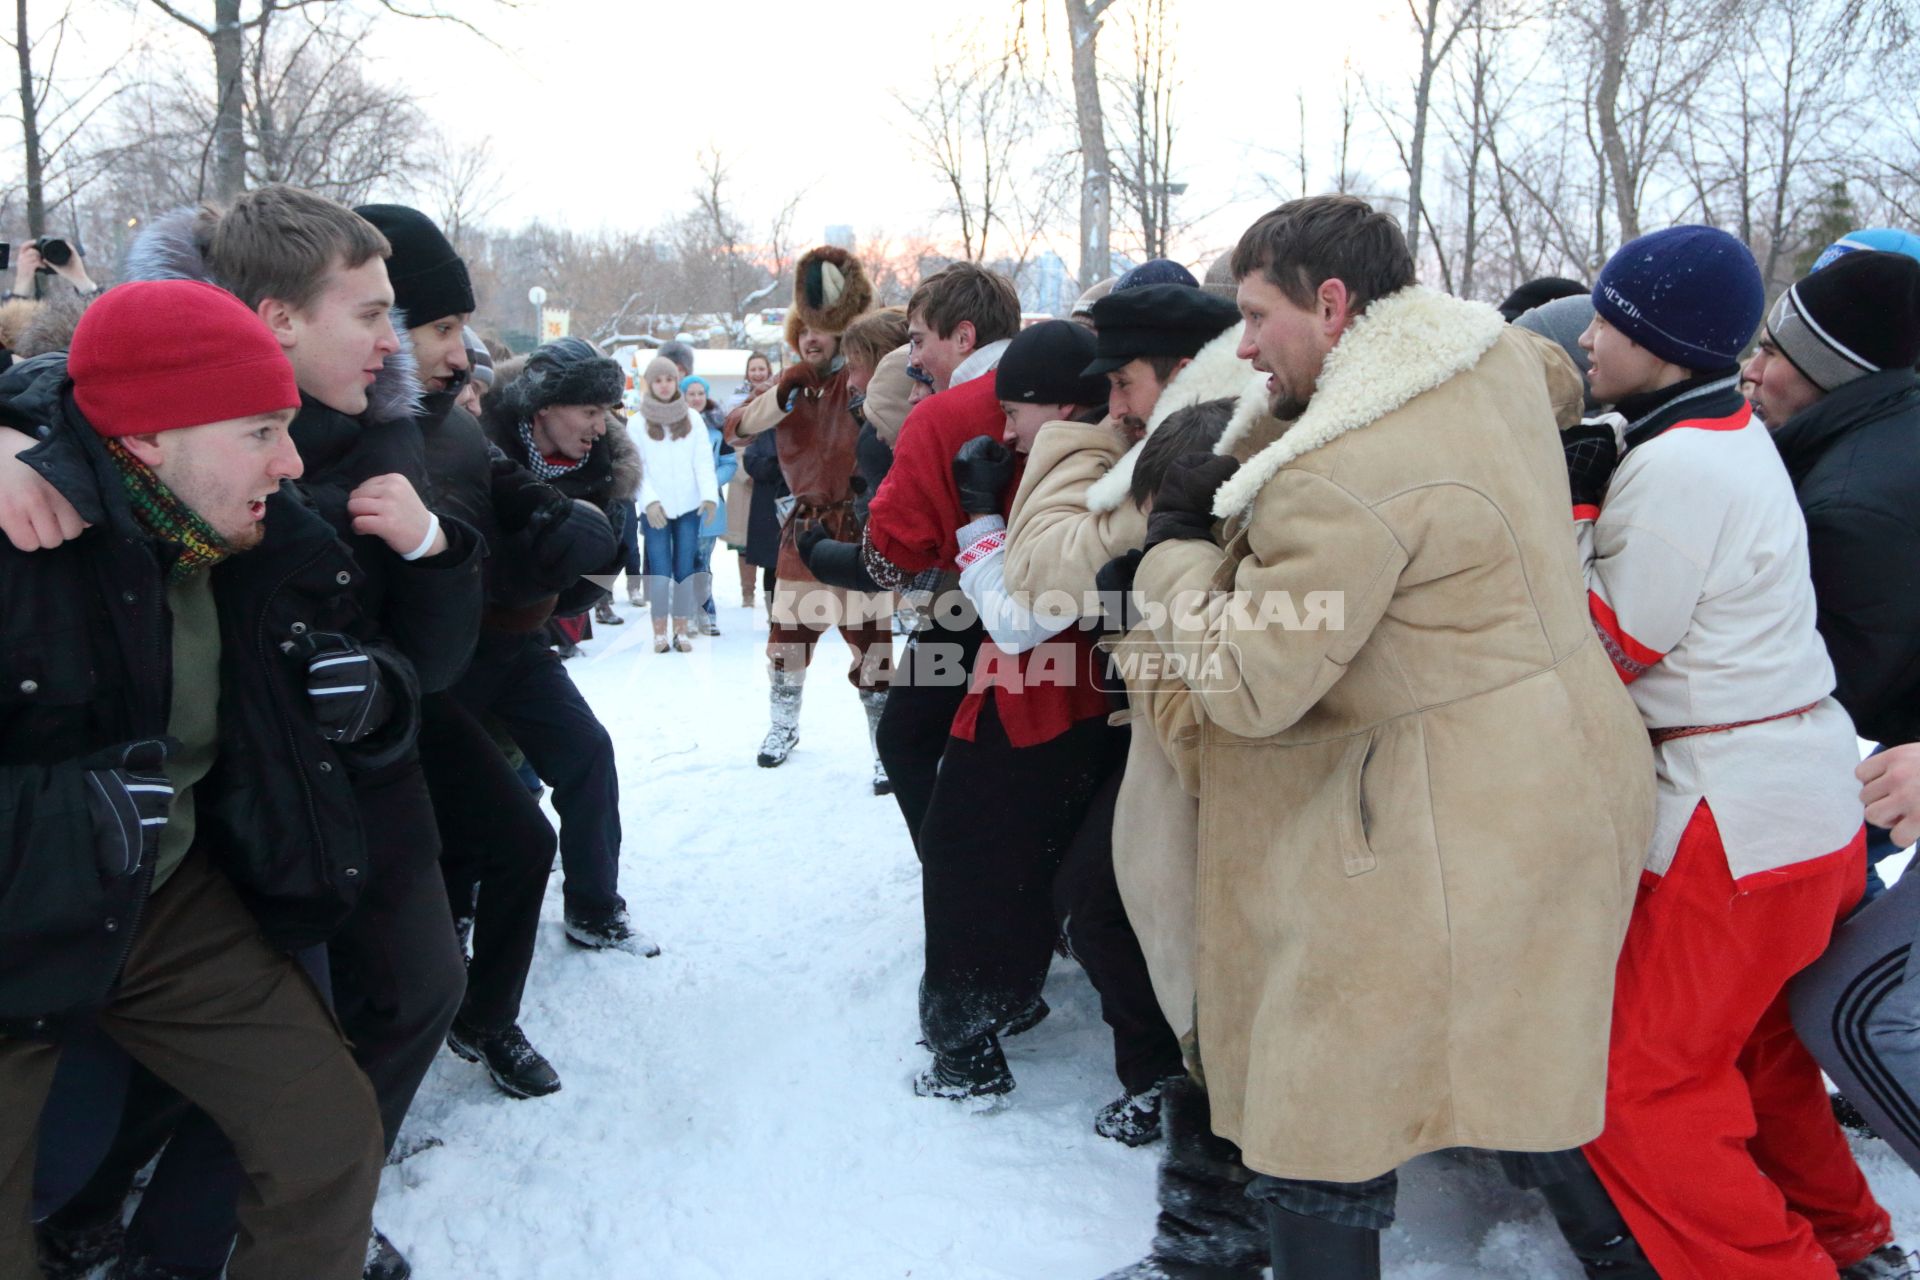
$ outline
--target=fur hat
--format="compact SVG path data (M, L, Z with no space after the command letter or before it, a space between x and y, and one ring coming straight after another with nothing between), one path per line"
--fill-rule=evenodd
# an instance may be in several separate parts
M909 347L903 345L882 358L868 384L863 412L881 440L892 447L911 407L909 400L914 382L909 372L911 353Z
M793 301L786 319L785 338L789 347L796 348L801 330L807 328L835 335L842 334L853 321L872 306L874 299L873 287L861 262L846 250L833 246L819 246L805 253L796 267Z
M554 405L581 404L609 405L620 401L625 388L625 376L618 363L600 354L591 344L577 337L564 337L545 344L526 356L524 366L511 380L504 366L487 405L503 421L515 424L531 420L536 411Z

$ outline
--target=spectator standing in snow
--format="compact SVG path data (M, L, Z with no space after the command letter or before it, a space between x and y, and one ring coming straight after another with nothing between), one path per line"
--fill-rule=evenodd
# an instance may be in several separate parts
M1819 955L1864 888L1864 836L1852 773L1858 759L1852 722L1832 696L1835 670L1819 637L1805 523L1780 454L1738 390L1738 358L1762 316L1764 289L1750 251L1720 229L1681 225L1623 245L1592 290L1597 314L1585 337L1593 395L1615 411L1566 435L1565 455L1594 626L1651 731L1659 761L1656 829L1618 967L1604 1132L1586 1150L1657 1273L1669 1280L1715 1280L1734 1275L1878 1276L1896 1255L1888 1213L1875 1201L1833 1117L1817 1066L1792 1029L1785 985Z
M1175 459L1156 490L1135 586L1156 644L1191 659L1182 723L1151 708L1147 717L1201 801L1194 1030L1215 1132L1239 1145L1266 1213L1275 1275L1379 1277L1379 1231L1393 1221L1397 1166L1421 1152L1455 1145L1564 1151L1602 1129L1612 968L1651 825L1653 780L1645 733L1593 633L1567 532L1565 474L1555 428L1578 414L1578 381L1564 354L1485 307L1420 288L1399 226L1353 196L1290 201L1244 233L1231 259L1244 325L1240 350L1267 379L1265 405L1243 401L1213 454ZM1309 618L1316 598L1341 620Z
M756 576L765 575L764 591L771 596L773 557L763 550L758 559L749 554L755 526L771 530L772 538L764 536L758 541L765 545L777 540L777 522L773 521L772 497L763 502L756 496L756 480L744 463L745 443L737 441L729 430L726 442L741 458L727 497L728 522L724 537L736 555L742 607L753 607ZM724 421L731 424L736 413L753 395L771 385L771 364L765 355L754 353L747 362L746 376L722 401L721 408Z
M666 357L657 357L647 366L639 412L642 427L637 440L641 473L637 503L642 513L648 570L646 583L656 653L669 651L668 627L672 627L671 649L691 652L689 628L703 584L695 582L701 524L718 510L719 494L712 445L706 424L681 392L678 368Z
M763 768L783 765L797 742L803 682L817 641L828 625L837 625L853 654L848 674L866 713L871 737L888 699L884 681L892 660L891 604L826 585L810 571L794 539L799 526L816 521L830 540L851 546L859 536L852 509L859 425L847 408L852 395L846 363L840 352L840 336L872 303L872 288L863 265L847 251L826 245L807 251L798 265L786 334L801 359L786 369L776 384L740 410L734 432L744 438L774 430L780 465L793 499L792 513L782 525L776 589L769 617L770 727L756 759ZM878 795L887 783L876 758L874 784Z
M711 398L710 388L705 379L690 375L682 380L682 394L706 424L714 454L715 473L720 497L718 508L702 522L696 566L697 590L702 597L702 609L693 622L705 634L718 637L717 611L712 589L712 556L716 545L728 527L730 483L739 470L738 454L725 440L725 417Z
M0 420L47 431L31 463L54 491L95 515L93 527L51 551L0 546L7 593L0 776L14 817L1 858L0 941L8 957L0 990L0 1273L39 1276L30 1212L35 1146L43 1106L66 1040L88 1023L173 1081L233 1135L248 1174L230 1275L354 1280L362 1274L382 1156L377 1102L329 1010L287 954L286 916L266 935L246 899L273 889L323 931L348 909L368 856L354 821L353 778L407 752L416 723L414 676L333 582L359 569L331 528L280 486L303 471L287 430L301 399L293 370L268 328L232 295L199 282L173 281L123 285L80 322L69 354L15 364L0 382ZM258 634L288 644L251 647L226 640Z

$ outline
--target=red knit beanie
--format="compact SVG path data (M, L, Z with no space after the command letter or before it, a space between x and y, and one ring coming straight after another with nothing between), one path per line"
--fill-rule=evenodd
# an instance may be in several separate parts
M85 311L75 331L66 364L78 406L99 434L112 437L152 433L238 419L300 406L300 395L291 365L265 323L231 293L203 282L171 280L126 283L110 289Z

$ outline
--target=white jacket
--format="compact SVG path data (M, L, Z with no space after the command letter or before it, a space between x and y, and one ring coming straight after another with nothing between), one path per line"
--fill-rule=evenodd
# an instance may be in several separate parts
M1647 870L1664 875L1699 800L1709 802L1736 882L1838 851L1850 842L1864 821L1853 771L1859 755L1850 717L1831 696L1835 674L1816 624L1805 523L1787 472L1767 432L1744 404L1726 418L1686 420L1626 452L1599 508L1574 508L1595 626L1650 729L1745 724L1741 727L1657 742L1658 805ZM1699 389L1683 399L1725 396L1730 380ZM1618 414L1605 418L1624 436Z
M654 439L644 418L635 414L629 432L639 453L642 467L641 483L635 500L642 516L652 503L658 502L670 519L696 510L703 501L718 504L719 496L711 442L704 421L688 409L691 429L683 438L675 439L669 431L663 441Z

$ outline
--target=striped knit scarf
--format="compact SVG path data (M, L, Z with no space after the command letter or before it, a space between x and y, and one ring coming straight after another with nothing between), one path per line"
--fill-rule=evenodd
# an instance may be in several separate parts
M522 422L519 427L519 437L525 449L529 468L539 479L548 481L569 474L585 464L586 458L573 462L555 463L548 460L534 441L530 423Z
M167 573L170 586L179 583L200 570L211 568L232 554L232 549L203 518L188 507L117 439L103 441L120 474L134 514L145 531L177 553Z

